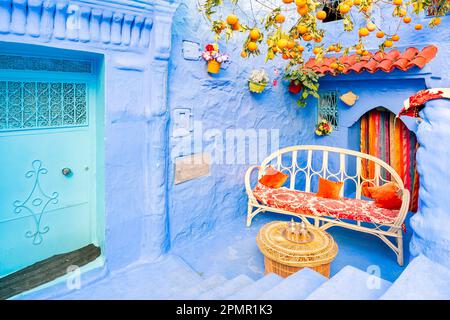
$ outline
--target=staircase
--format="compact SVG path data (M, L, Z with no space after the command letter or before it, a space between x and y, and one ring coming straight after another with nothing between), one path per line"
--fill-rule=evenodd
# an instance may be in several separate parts
M383 299L394 300L417 299L450 299L450 269L433 262L424 256L419 256L410 263L400 277L393 283L387 281L351 266L346 266L330 279L328 279L316 272L306 268L284 279L274 274L269 274L256 281L244 275L228 280L220 276L216 276L200 281L196 286L178 290L168 297L169 299L204 300L246 300L250 299L263 300L332 300L336 299L359 300L372 300Z
M310 269L305 268L285 279L273 274L269 274L256 281L245 275L240 275L232 279L228 279L220 275L216 275L206 278L197 273L180 258L172 254L157 263L151 264L139 264L127 268L93 283L83 285L81 290L74 290L60 296L51 290L43 290L31 292L15 297L15 299L115 299L198 300L328 300L338 299L359 300L369 300L386 299L390 300L421 299L450 299L450 269L436 263L421 255L414 259L394 283L387 281L351 266L347 266L342 269L330 279Z

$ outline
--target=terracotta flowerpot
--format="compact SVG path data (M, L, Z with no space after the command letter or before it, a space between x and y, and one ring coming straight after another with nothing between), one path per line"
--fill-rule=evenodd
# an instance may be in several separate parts
M207 69L208 73L214 74L218 74L220 71L221 63L220 63L215 60L210 60L209 62L208 60Z
M303 88L302 82L297 84L293 81L292 80L289 86L289 92L293 93L294 94L299 94Z
M249 87L250 91L255 93L259 93L263 92L266 86L266 84L261 84L250 81L249 82Z

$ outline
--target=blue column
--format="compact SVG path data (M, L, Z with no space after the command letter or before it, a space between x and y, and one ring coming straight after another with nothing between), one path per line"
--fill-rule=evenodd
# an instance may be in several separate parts
M450 265L450 192L450 100L441 99L428 102L421 115L424 121L418 127L417 136L420 146L417 155L418 170L420 175L419 204L419 210L411 219L413 234L410 246L411 257L423 254L433 260L445 265Z

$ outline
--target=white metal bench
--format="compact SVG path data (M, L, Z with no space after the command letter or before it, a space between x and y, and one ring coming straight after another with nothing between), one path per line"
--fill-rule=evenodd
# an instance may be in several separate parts
M295 146L282 149L272 154L264 160L260 166L251 166L245 174L245 184L248 200L247 227L251 225L252 219L258 214L266 211L288 215L297 216L307 223L311 223L308 218L317 226L325 230L334 226L339 226L371 234L377 236L391 248L397 256L398 265L403 265L403 242L402 227L408 211L410 202L410 193L404 186L403 181L394 169L385 162L370 155L346 149L322 146ZM349 220L343 220L333 217L294 213L260 203L254 196L251 184L251 176L253 171L258 170L258 179L262 178L265 168L270 165L289 176L289 189L307 192L313 192L317 190L311 190L314 180L320 177L331 180L344 182L344 186L341 191L341 197L346 189L355 188L354 198L361 199L363 186L379 186L387 182L394 181L402 191L402 205L394 223L386 224L380 224ZM370 179L362 176L363 166L371 162L374 169L374 177ZM391 176L389 181L383 177L382 172ZM303 188L298 188L298 184L303 184ZM334 157L334 161L330 161L330 157ZM349 174L350 170L355 172ZM354 185L349 187L349 183Z

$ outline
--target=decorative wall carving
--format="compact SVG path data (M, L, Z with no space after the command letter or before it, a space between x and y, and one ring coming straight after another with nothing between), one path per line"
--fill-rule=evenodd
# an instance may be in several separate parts
M60 40L65 40L85 42L94 42L115 47L127 47L148 48L150 43L150 35L153 23L151 6L143 12L134 12L125 5L106 8L96 6L88 1L48 0L0 0L0 33L10 33L18 35L27 35L48 41L53 38ZM141 7L139 11L144 11Z

